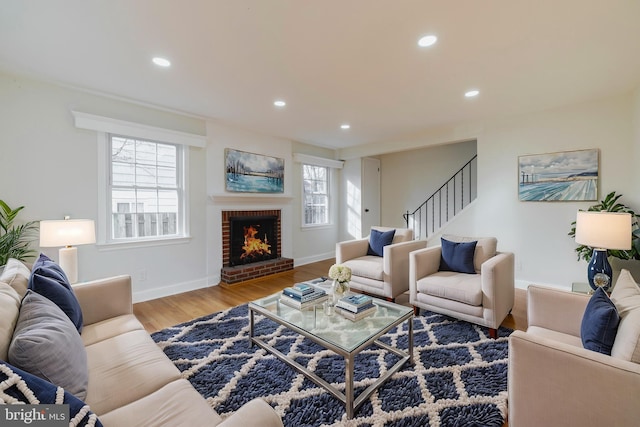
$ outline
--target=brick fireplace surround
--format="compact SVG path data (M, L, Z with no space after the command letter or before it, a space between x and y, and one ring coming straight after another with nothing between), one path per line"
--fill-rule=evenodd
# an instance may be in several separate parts
M293 269L293 259L280 257L276 259L266 261L262 261L244 265L230 266L230 217L265 216L277 216L277 254L281 254L281 210L254 210L248 211L232 210L222 211L222 240L223 266L221 270L221 282L228 284L233 284L286 271Z

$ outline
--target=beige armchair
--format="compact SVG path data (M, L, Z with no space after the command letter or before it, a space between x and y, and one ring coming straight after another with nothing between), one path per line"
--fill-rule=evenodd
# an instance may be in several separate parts
M352 271L350 288L392 300L409 289L408 277L409 269L409 252L426 247L426 240L413 240L413 230L405 228L396 228L395 234L392 243L383 247L383 257L367 255L369 244L369 237L336 243L336 263L349 266ZM382 232L394 229L389 227L373 227L371 228Z
M439 271L441 256L441 246L430 247L412 252L409 257L409 270L410 302L417 312L420 308L446 315L490 328L490 335L495 338L500 325L512 309L514 302L514 254L496 252L497 238L469 238L454 236L442 236L447 240L454 242L466 242L477 241L473 258L473 268L476 273L460 273L452 271Z
M621 317L611 356L582 348L581 323L590 296L572 292L529 285L527 294L528 332L516 331L509 338L508 394L508 422L510 427L549 426L586 427L614 426L618 427L637 426L640 419L640 406L637 401L640 394L640 306L637 299L629 305L634 309L626 310L615 292L622 282L618 279L611 298L615 304ZM628 290L640 295L640 290L635 283L628 283ZM626 281L632 276L623 270L620 276L628 274Z

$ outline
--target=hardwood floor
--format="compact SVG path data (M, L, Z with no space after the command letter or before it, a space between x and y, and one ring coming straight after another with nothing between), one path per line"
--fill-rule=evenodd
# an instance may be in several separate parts
M153 332L209 314L239 305L279 291L293 283L311 279L326 275L330 267L335 262L334 258L327 260L301 266L290 271L233 285L227 285L223 284L154 300L134 304L133 311L149 333ZM526 314L526 291L516 288L515 297L515 304L511 314L506 318L502 325L512 329L526 330L527 325ZM399 297L397 303L408 304L408 297Z

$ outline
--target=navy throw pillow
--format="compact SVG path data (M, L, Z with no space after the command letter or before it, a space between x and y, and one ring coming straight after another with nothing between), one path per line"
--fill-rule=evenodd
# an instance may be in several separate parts
M395 233L395 229L384 232L375 229L371 229L369 240L369 244L368 248L367 255L372 255L382 257L383 255L383 247L392 243Z
M70 420L75 417L82 411L87 413L81 420L73 420L78 422L76 426L86 426L93 425L96 427L102 427L101 422L93 412L91 412L84 402L67 391L58 394L59 387L43 379L15 367L4 361L0 361L0 385L1 383L0 393L5 401L5 403L46 404L69 404ZM7 395L16 400L14 402L9 401ZM32 401L31 392L38 402ZM16 381L18 375L22 379Z
M43 254L40 254L38 260L34 263L29 281L28 288L48 298L61 308L63 312L67 315L79 332L81 332L83 323L83 317L80 305L64 272L60 266Z
M603 288L598 288L589 300L584 313L581 325L581 337L584 348L611 356L611 350L615 340L620 319L617 309Z
M465 242L451 242L441 237L441 257L439 271L450 271L464 273L475 274L476 272L474 266L474 257L477 241Z

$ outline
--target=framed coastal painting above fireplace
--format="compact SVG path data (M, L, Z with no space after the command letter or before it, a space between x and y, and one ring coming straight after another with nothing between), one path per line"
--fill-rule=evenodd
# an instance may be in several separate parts
M257 154L226 148L225 151L225 174L226 190L232 192L257 193L284 193L284 159L280 158Z
M592 201L597 200L597 193L599 173L599 149L594 149L519 156L518 161L518 178L519 200L524 201Z

